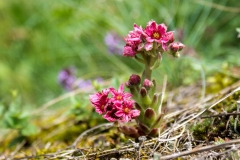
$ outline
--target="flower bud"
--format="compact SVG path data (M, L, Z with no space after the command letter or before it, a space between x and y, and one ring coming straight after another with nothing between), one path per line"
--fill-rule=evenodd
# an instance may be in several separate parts
M141 97L145 97L147 95L147 91L143 86L140 91L140 93Z
M153 88L153 82L147 79L145 79L143 83L143 85L148 91L152 86Z
M179 42L173 42L175 43L171 43L169 46L170 50L172 53L180 51L185 47L185 45Z
M181 51L185 46L185 45L179 42L179 51Z
M176 52L172 54L174 58L175 57L177 58L180 57L180 53L178 52Z
M125 85L127 88L131 88L131 85L128 80L125 84Z
M136 85L136 86L140 84L141 79L140 76L136 75L137 74L132 74L129 79L128 84L131 85Z

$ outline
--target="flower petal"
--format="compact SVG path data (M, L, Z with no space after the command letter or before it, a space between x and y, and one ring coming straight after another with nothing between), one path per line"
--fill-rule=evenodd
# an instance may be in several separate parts
M158 32L162 35L164 35L166 33L167 29L166 25L162 23L163 24L159 24L157 28Z
M124 84L121 84L118 89L118 93L123 93L124 89Z
M140 115L140 111L136 109L135 110L131 110L131 112L130 113L132 118L135 118L139 116Z
M145 46L144 46L146 51L148 51L152 49L153 47L153 43L146 43Z
M124 114L124 112L120 110L121 111L118 111L114 114L118 117L122 117Z

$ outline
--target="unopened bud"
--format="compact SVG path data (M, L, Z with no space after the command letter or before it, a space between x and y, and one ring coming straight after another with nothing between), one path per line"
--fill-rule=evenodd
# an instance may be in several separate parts
M179 42L178 41L179 45L179 50L177 51L181 51L185 46L185 45Z
M132 74L130 77L128 82L130 82L127 84L132 85L139 85L141 80L140 76L136 75L137 74Z
M131 88L131 86L128 80L125 84L125 85L127 88Z
M143 83L143 85L148 91L152 86L153 88L153 82L147 79L145 79Z
M147 95L147 91L143 86L140 90L140 93L142 97L145 97Z
M177 52L182 50L185 46L185 45L179 42L173 42L175 43L171 43L169 46L171 52Z
M180 53L179 52L175 52L172 54L174 58L175 56L176 58L180 57Z

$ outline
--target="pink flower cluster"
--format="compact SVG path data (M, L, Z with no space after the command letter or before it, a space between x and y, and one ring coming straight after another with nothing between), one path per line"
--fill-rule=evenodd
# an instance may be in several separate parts
M152 50L153 48L157 49L157 48L161 47L161 50L166 51L168 48L168 44L172 43L174 40L174 35L172 31L168 32L167 31L167 26L164 24L158 24L154 21L153 20L149 22L144 30L141 26L136 26L138 25L134 24L134 30L129 32L129 34L124 38L126 42L126 44L124 48L124 52L123 54L124 56L133 57L137 54L137 52L145 50L148 51Z
M134 101L130 99L133 96L129 93L125 93L124 90L124 86L122 83L117 91L113 88L104 89L102 92L99 92L92 95L90 95L90 100L91 104L95 107L96 112L102 115L107 120L111 122L117 121L118 120L122 122L126 122L130 121L140 115L140 111L136 109L133 109L134 105Z

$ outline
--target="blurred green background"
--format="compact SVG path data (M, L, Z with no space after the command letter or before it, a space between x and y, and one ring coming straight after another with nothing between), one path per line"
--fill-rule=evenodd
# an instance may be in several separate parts
M168 75L168 82L170 86L175 87L189 84L201 79L201 70L206 74L220 70L223 63L226 62L230 65L240 65L240 60L239 55L240 41L237 37L236 27L240 27L240 1L236 0L148 0L38 0L0 0L0 95L0 99L7 101L11 91L16 90L21 97L23 102L32 106L37 107L66 92L59 84L57 80L59 71L66 67L73 66L77 67L77 76L86 79L93 79L100 77L107 79L114 77L121 79L121 82L127 79L133 73L140 73L142 70L142 66L134 60L114 54L109 54L104 38L108 32L112 31L118 34L122 37L127 35L130 30L133 30L133 24L136 23L144 27L148 21L153 19L158 23L164 23L168 25L168 30L174 30L176 38L186 45L181 58L175 59L168 55L164 55L163 63L154 73L154 77L161 83L164 75Z

